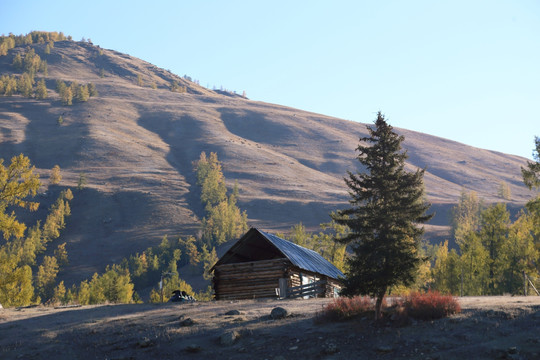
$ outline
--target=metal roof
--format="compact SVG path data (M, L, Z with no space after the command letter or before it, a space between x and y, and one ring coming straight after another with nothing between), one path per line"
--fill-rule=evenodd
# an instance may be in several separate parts
M269 233L256 229L261 234L277 248L286 257L290 260L292 264L304 270L325 275L332 278L337 279L344 277L344 274L337 268L318 253L312 250L303 247Z

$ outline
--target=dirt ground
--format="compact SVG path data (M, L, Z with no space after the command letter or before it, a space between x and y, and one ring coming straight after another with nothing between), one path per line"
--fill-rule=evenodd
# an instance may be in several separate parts
M180 358L207 359L363 359L540 359L540 297L475 297L459 298L463 313L445 319L433 321L416 321L401 327L391 323L377 325L367 318L331 323L314 322L316 315L329 300L325 299L224 301L186 304L107 305L57 309L46 307L18 309L0 309L0 359L175 359ZM279 306L287 310L289 314L286 318L275 320L270 315L272 309ZM230 310L237 310L239 314L227 315Z

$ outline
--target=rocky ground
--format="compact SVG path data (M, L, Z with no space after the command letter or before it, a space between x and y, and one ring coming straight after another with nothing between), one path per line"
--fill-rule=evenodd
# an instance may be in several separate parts
M317 321L317 315L329 299L296 300L263 300L177 304L106 305L56 309L48 307L0 310L0 359L169 359L178 358L209 359L341 359L359 358L392 359L398 358L415 359L540 359L540 297L482 297L460 298L462 313L445 319L433 321L413 321L403 327L391 322L377 326L370 318L361 318L343 322L323 323ZM279 306L287 311L287 317L272 316L272 310Z

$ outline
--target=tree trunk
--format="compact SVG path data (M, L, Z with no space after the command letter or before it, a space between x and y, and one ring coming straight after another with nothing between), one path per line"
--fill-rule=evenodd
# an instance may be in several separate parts
M375 320L378 321L382 318L382 304L384 297L386 293L386 288L383 289L385 290L381 290L377 296L375 307Z

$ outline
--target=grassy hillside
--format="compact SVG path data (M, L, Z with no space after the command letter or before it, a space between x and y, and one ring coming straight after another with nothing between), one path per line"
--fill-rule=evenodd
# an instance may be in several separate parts
M42 206L38 216L42 216L63 187L76 188L80 173L85 173L88 181L84 190L74 192L72 215L60 240L68 243L67 249L71 260L66 279L79 280L130 254L158 243L162 235L184 235L197 233L203 213L195 187L193 163L202 151L217 152L230 187L236 179L239 185L239 206L247 211L251 225L271 231L285 231L300 221L314 231L320 223L328 221L328 212L347 205L348 195L342 179L347 170L356 170L355 150L359 137L366 135L365 124L358 123L212 91L137 58L82 42L60 41L46 54L46 44L29 45L48 63L48 73L45 77L49 97L43 100L14 96L0 96L0 154L5 159L20 153L27 154L46 180L55 163L61 166L63 179L59 186L43 187L40 199ZM501 180L509 184L512 194L510 205L516 209L532 196L521 182L520 167L526 163L524 158L475 148L445 139L403 129L397 129L406 139L410 169L427 167L425 182L428 197L438 214L427 228L430 240L442 238L448 232L448 211L456 202L462 189L473 190L488 202L501 201L496 194ZM63 106L55 89L56 79L95 84L99 94L86 102ZM17 46L0 59L0 74L14 74L13 58L26 50L27 46ZM60 125L56 122L61 115L64 122ZM173 83L179 91L170 91Z

